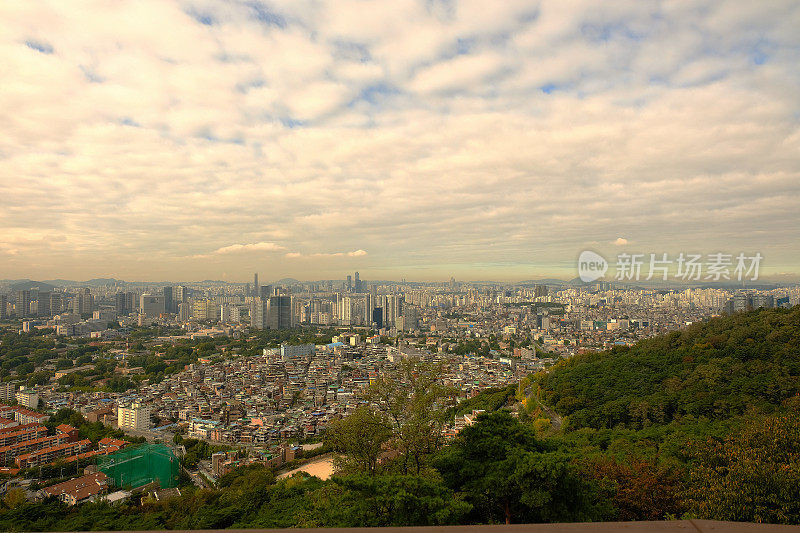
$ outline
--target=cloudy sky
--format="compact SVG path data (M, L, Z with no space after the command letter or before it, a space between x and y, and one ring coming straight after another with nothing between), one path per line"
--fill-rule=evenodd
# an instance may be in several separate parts
M110 276L133 280L249 279L257 269L263 278L338 279L357 269L365 279L527 279L548 276L573 278L578 254L588 248L609 257L620 252L762 253L764 273L800 273L800 4L795 1L501 1L400 0L380 1L62 1L3 0L0 4L0 278L75 279Z

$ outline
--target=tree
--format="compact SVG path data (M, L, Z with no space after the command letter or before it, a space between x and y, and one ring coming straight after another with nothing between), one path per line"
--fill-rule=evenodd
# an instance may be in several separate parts
M463 493L466 501L474 506L473 520L483 522L545 522L598 520L610 514L610 505L599 492L595 484L584 480L573 463L573 457L556 441L539 440L531 427L523 425L506 410L479 416L476 424L466 427L452 443L441 451L434 460L434 465L442 475L447 485L457 493Z
M351 473L357 472L375 475L378 464L378 460L385 444L391 437L391 427L383 414L367 406L361 406L348 416L332 422L326 432L325 437L326 445L342 455L336 458L335 463L338 471Z
M686 510L681 493L683 481L683 472L676 468L662 465L644 458L632 456L626 461L621 461L611 457L599 457L585 462L583 470L588 478L597 480L609 488L616 512L616 519L623 521L639 520L644 521L663 520L669 516L681 516Z
M455 404L455 395L453 390L443 385L440 380L443 371L440 365L426 364L415 358L408 358L401 361L392 371L380 376L368 390L367 397L388 417L392 431L391 446L400 453L399 463L401 472L405 474L412 472L421 473L426 457L436 451L443 442L442 430L448 420L447 409Z
M751 420L741 432L727 437L723 440L709 439L704 442L694 442L689 448L689 455L693 462L690 472L690 481L687 492L691 514L703 519L791 524L800 523L800 420L800 410L795 407L788 412L780 415Z
M310 505L298 520L300 527L367 527L422 526L457 524L470 509L470 505L457 497L437 479L410 475L397 475L367 476L362 474L343 477L334 477L329 483L309 495Z
M9 490L6 494L3 499L4 504L10 509L14 509L25 503L27 501L24 490L18 487L16 487Z

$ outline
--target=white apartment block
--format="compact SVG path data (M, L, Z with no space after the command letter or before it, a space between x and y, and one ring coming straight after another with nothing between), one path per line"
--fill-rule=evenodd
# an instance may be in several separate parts
M37 409L39 401L39 396L37 392L33 390L29 389L22 388L16 392L16 399L19 405L25 407L29 409Z
M128 405L122 405L118 406L117 414L118 420L117 424L119 428L125 428L142 430L151 428L151 407L147 405L138 402L134 402Z

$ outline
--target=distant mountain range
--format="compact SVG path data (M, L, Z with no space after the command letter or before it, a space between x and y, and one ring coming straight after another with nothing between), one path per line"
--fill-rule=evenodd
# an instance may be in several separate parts
M689 282L673 279L667 281L657 280L648 281L643 279L638 281L620 282L613 279L584 282L578 278L567 280L551 278L525 280L517 282L502 282L487 280L465 282L474 285L497 285L531 287L538 285L545 285L557 287L589 287L604 282L611 282L616 286L645 289L672 289L703 288L732 289L742 288L753 289L767 289L796 284L797 280L780 282L763 280L743 282L732 281L716 282L705 281ZM95 287L115 285L143 286L193 284L199 282L169 282L163 281L129 282L114 278L95 278L84 281L58 279L38 281L28 279L0 280L0 287L4 286L13 291L38 288L44 291L51 291L57 287ZM364 280L369 284L393 284L413 286L442 285L448 282L404 282L388 280ZM293 278L283 278L273 282L264 280L262 284L281 285L287 286L304 283L342 282L344 280L320 280L303 282ZM233 282L221 280L204 280L198 283L241 286L246 282Z

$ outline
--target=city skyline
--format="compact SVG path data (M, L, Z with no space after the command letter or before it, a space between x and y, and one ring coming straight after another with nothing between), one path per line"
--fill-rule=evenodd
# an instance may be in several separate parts
M43 4L5 1L0 8L0 53L4 82L0 87L0 228L0 278L172 280L248 280L256 269L271 278L336 279L357 269L365 279L499 280L576 277L576 259L587 248L610 258L619 253L761 253L763 279L796 279L800 268L800 113L798 72L800 9L794 2L773 2L769 6L700 1L693 4L513 2L490 6L477 2L394 2L387 4L287 2L157 2Z

